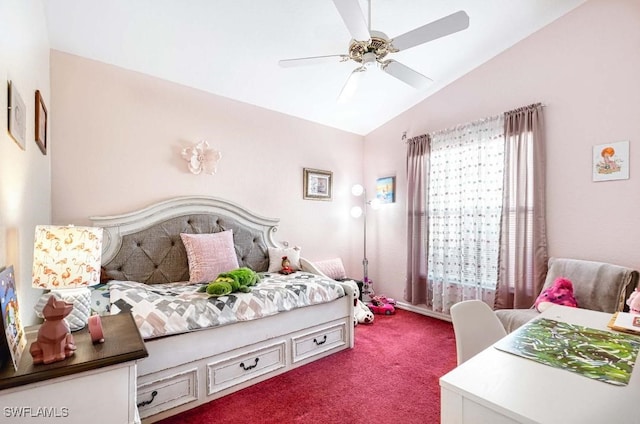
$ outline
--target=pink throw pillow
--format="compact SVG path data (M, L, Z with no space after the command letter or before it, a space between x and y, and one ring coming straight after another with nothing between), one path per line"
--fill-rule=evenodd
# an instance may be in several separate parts
M336 258L320 261L316 261L315 264L318 269L330 278L335 279L343 279L347 277L341 258Z
M208 282L213 280L221 273L230 271L239 267L234 247L232 230L209 234L191 234L181 233L180 235L185 247L189 264L190 282L195 283Z

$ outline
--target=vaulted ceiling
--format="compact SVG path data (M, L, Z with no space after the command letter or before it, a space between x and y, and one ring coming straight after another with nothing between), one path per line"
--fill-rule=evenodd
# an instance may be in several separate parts
M352 61L331 60L317 65L285 68L278 65L280 59L347 54L353 38L333 0L45 0L45 7L51 48L147 74L226 97L358 134L365 135L498 54L581 4L586 0L400 0L354 0L372 30L382 31L391 39L460 10L469 15L469 28L387 56L431 79L426 87L416 89L374 67L365 73L353 95L345 101L336 101L351 72L362 64ZM348 6L350 1L335 0Z

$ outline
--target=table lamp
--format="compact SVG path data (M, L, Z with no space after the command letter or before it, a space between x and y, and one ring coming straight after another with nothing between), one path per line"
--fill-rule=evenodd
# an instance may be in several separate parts
M100 270L101 262L103 229L96 227L66 226L37 225L35 231L34 254L32 277L32 287L42 289L48 289L59 298L74 305L72 311L65 319L71 331L75 331L84 328L87 324L91 308L91 294L88 287L98 284L100 280ZM40 313L41 307L45 305L49 296L45 296L36 306L36 311Z

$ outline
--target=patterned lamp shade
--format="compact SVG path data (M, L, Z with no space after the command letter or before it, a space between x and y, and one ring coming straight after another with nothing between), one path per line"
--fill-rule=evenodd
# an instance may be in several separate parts
M99 283L103 232L102 228L92 227L38 225L35 230L34 256L32 278L32 287L56 290L91 286Z
M88 287L99 283L100 275L103 229L95 227L55 226L40 225L35 228L34 256L32 278L32 284L33 288L50 289L52 294L45 294L35 306L36 312L42 317L42 310L50 295L55 295L69 303L74 303L71 313L64 319L71 331L79 330L86 325L91 312L91 294Z

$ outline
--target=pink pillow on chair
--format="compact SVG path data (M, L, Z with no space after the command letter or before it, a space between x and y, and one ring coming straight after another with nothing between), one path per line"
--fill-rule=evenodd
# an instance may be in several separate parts
M213 280L221 273L230 271L239 268L239 266L234 246L232 230L209 234L191 234L181 233L180 235L185 247L189 264L190 282L195 283L208 282Z
M573 294L573 286L571 281L565 278L559 277L554 282L552 286L542 291L536 300L534 306L540 312L546 309L553 304L556 304L573 307L578 307L577 302Z

